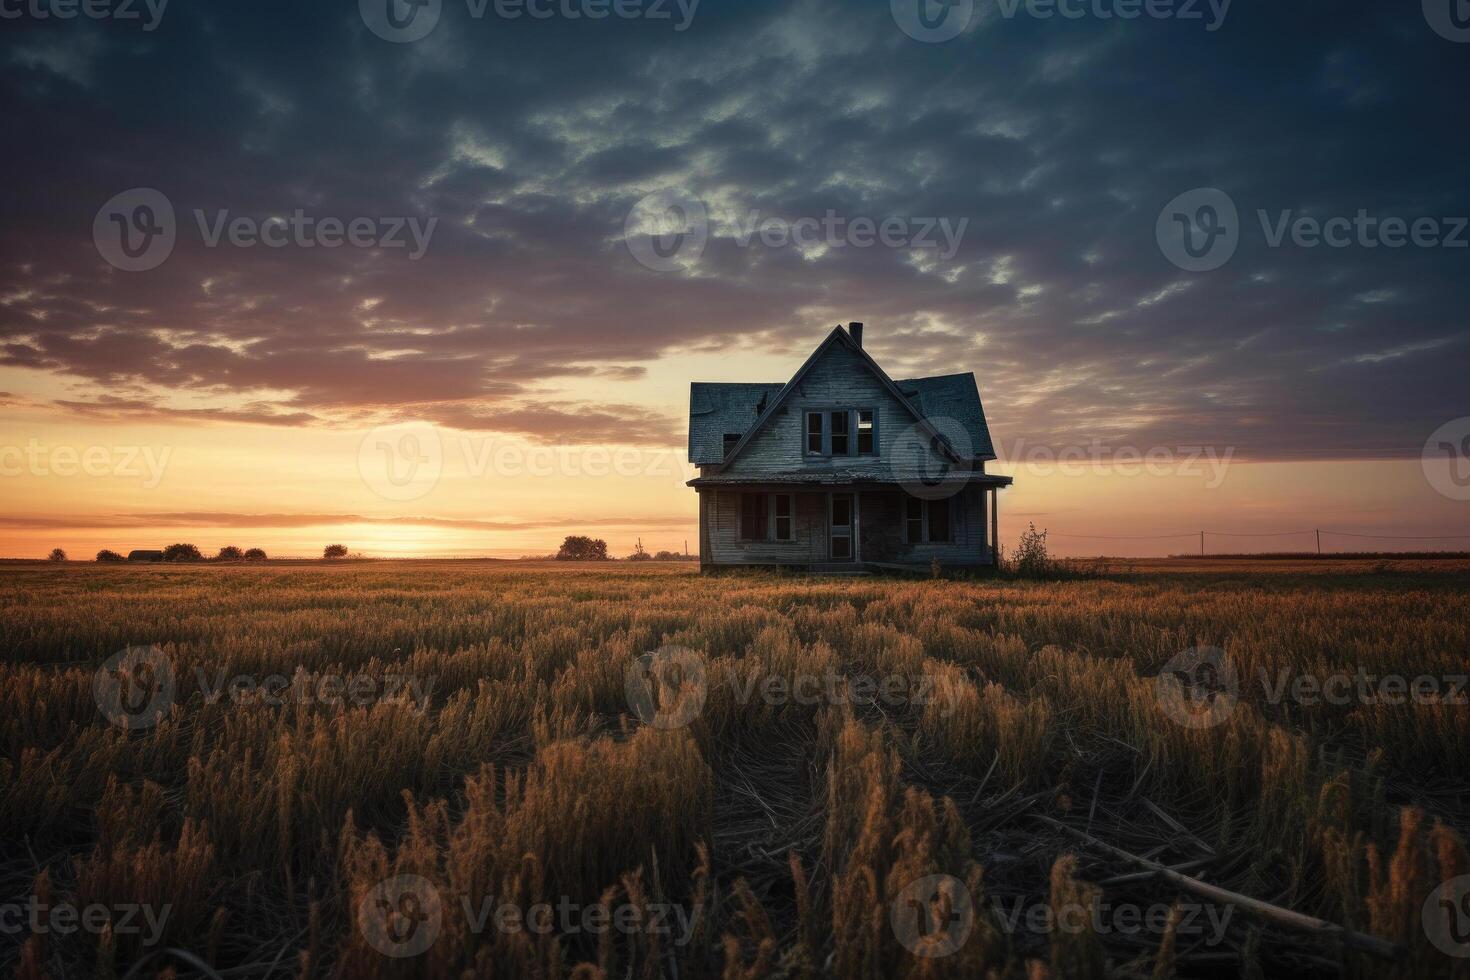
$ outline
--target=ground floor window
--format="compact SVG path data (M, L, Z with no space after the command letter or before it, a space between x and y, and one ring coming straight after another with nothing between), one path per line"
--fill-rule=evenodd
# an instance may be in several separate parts
M789 542L795 540L794 527L794 498L792 494L775 494L744 492L740 495L738 536L741 541L752 542L768 541Z
M953 543L952 516L953 497L929 501L910 496L906 501L905 520L906 539L910 544L925 543Z

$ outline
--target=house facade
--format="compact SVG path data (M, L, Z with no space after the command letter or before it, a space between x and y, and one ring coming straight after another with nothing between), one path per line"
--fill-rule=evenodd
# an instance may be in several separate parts
M692 383L688 456L700 474L688 483L699 495L699 548L701 568L765 565L797 566L816 570L923 569L937 559L944 567L981 567L994 565L998 493L1013 480L984 472L995 456L973 373L893 381L862 348L862 323L836 327L786 383Z

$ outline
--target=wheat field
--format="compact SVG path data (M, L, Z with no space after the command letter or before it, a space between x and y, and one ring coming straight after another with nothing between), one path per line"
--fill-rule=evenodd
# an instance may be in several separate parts
M0 963L18 976L700 978L1470 976L1458 950L1454 880L1470 873L1470 715L1461 681L1470 659L1470 574L1434 562L1255 571L1096 568L1059 581L699 576L686 565L365 562L328 566L0 566L0 786L5 914ZM1089 843L1075 831L1190 876L1396 945L1393 958L1362 952L1336 935L1289 927L1230 902L1212 902Z

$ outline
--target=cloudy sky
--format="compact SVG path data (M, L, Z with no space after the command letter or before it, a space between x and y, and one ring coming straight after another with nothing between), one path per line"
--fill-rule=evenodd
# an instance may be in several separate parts
M1470 534L1470 505L1421 458L1442 441L1470 452L1470 237L1466 109L1470 40L1443 3L1222 2L835 0L361 0L160 3L48 0L2 0L0 71L7 131L0 245L0 555L157 546L178 539L308 554L332 539L376 555L544 553L573 530L603 534L614 547L682 548L698 513L682 455L689 380L783 381L835 322L865 320L868 347L894 378L974 370L1013 489L1002 498L1003 538L1034 519L1069 553L1151 554L1188 549L1189 540L1107 540L1206 529L1249 533L1325 528L1388 535ZM1309 544L1286 537L1219 540L1222 551ZM406 454L429 467L405 485L381 461ZM1117 465L1126 452L1154 453L1155 467ZM1092 462L1059 469L1048 461L1065 450ZM1340 547L1415 544L1339 538Z

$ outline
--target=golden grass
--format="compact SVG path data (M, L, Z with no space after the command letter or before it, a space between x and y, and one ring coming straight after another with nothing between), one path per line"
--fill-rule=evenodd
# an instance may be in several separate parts
M1212 880L1405 944L1399 967L1346 954L1343 970L1358 977L1467 976L1470 960L1449 960L1425 939L1420 907L1438 883L1470 871L1463 842L1470 706L1431 698L1415 703L1272 698L1283 678L1357 673L1451 677L1469 670L1470 598L1462 572L1417 568L1374 576L1324 568L1249 576L1236 568L1041 583L798 579L765 575L701 578L680 567L577 569L464 564L376 563L340 567L128 568L0 567L0 808L8 892L81 905L166 904L172 910L161 945L116 932L27 935L0 949L0 965L26 976L121 973L146 956L140 976L188 967L159 946L184 948L219 970L311 976L760 977L1100 976L1127 963L1133 975L1199 975L1201 951L1171 928L1131 946L1092 932L1008 937L988 905L996 890L1054 906L1094 901L1100 880L1126 870L1045 832L1028 813L1064 818L1122 846L1166 845L1164 861L1202 853L1142 803L1174 815L1217 854ZM132 731L107 723L92 696L97 665L129 645L157 645L174 671L176 702L157 724ZM1239 703L1218 726L1186 729L1163 712L1154 676L1182 649L1223 648L1239 674ZM357 908L397 874L430 881L443 906L440 934L423 954L402 960L383 955L359 926ZM641 724L625 694L629 664L657 648L682 648L704 668L703 705L688 725L667 730ZM930 958L901 943L889 915L910 884L933 875L959 881L974 902L973 930L959 951ZM560 900L630 908L632 926L602 934L476 929L463 912L491 900L525 906ZM223 680L240 675L314 685L337 676L414 680L419 691L352 702L213 698ZM1229 971L1270 975L1301 967L1296 936L1255 929L1244 915L1232 926ZM689 941L655 926L659 908L672 903L689 915ZM1121 886L1125 898L1170 903L1177 897L1145 882ZM940 892L930 913L947 922L955 895ZM816 699L791 696L806 677L823 679ZM1343 955L1317 942L1317 963Z

